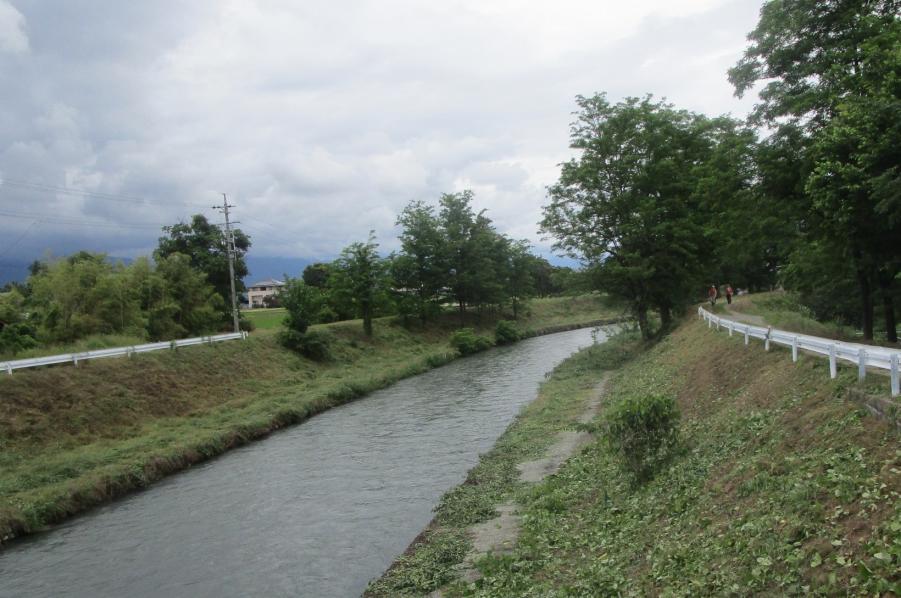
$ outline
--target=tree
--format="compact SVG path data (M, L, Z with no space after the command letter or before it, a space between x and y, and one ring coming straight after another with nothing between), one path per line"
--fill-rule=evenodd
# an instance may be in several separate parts
M324 263L314 263L305 267L302 274L302 279L307 285L321 289L326 287L331 272L331 268L330 264Z
M212 285L208 283L206 275L194 269L188 256L177 253L159 259L154 275L149 282L149 289L155 296L148 302L148 331L152 338L159 339L181 338L186 336L208 334L220 328L222 324L221 314L225 308L225 301Z
M529 253L530 246L527 240L520 240L509 243L509 271L507 279L507 293L512 305L514 319L518 319L520 303L526 298L532 296L535 292L533 273L534 265L536 258Z
M413 201L408 204L398 217L396 224L402 227L400 238L402 250L392 261L392 273L396 288L401 296L413 298L413 308L424 325L430 314L436 311L440 298L439 292L447 279L448 270L446 260L444 243L434 209L420 201Z
M292 279L286 277L285 286L280 294L282 302L286 310L285 327L300 334L305 334L310 325L316 323L318 314L322 306L322 296L320 290L301 279Z
M330 284L335 293L353 305L359 315L363 320L364 334L371 337L373 333L372 320L378 307L384 303L388 286L387 265L379 256L373 230L366 243L359 242L346 247L335 262Z
M728 74L739 96L759 81L767 81L752 117L758 123L798 128L809 147L812 167L804 186L810 198L810 231L818 238L842 242L841 258L852 262L860 296L864 338L873 338L873 307L874 285L881 288L889 338L896 339L894 328L893 287L899 267L898 247L899 185L898 137L899 91L901 28L896 0L783 0L767 2L762 8L760 21L749 37L750 45L741 60Z
M227 246L224 232L217 226L209 222L203 215L198 214L193 216L190 223L180 223L170 226L164 227L165 236L159 238L159 245L153 256L158 260L177 253L188 256L191 266L206 275L206 279L214 288L223 300L221 319L226 322L231 320L231 296ZM235 251L234 268L236 292L240 293L245 290L242 279L248 275L248 269L244 257L251 244L250 238L239 229L233 229Z
M144 328L138 297L134 289L122 282L126 268L123 264L111 264L104 254L94 254L82 251L50 264L37 275L29 278L29 285L32 290L30 301L36 313L35 318L40 322L42 332L48 340L68 342L91 334L118 333L130 333L141 334Z
M636 315L643 337L652 336L647 313L653 306L659 310L664 327L668 327L673 311L695 297L710 249L705 242L702 215L695 202L695 166L707 158L710 148L703 134L705 119L648 98L629 98L613 106L603 94L576 98L581 109L571 130L571 147L580 151L580 157L563 164L559 181L548 189L551 202L545 207L541 229L557 238L556 248L596 266L601 284L610 293L627 301Z

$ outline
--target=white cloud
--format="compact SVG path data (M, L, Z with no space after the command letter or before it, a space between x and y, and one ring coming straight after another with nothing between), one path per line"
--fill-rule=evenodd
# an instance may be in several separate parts
M735 100L724 71L739 58L745 34L756 24L757 6L744 0L655 0L644 2L565 0L553 3L527 3L511 0L454 0L439 3L408 0L345 0L333 3L298 3L291 0L208 2L100 3L78 6L23 3L21 12L0 0L0 49L17 48L18 55L0 53L0 80L17 82L0 107L0 176L147 198L152 204L90 200L10 188L0 190L0 208L12 210L26 203L51 211L63 204L69 217L153 225L173 222L218 201L220 191L228 192L259 256L331 257L375 228L386 250L393 249L394 217L411 198L436 201L441 192L473 188L478 209L485 208L504 232L535 241L546 187L556 179L558 164L569 156L568 136L575 95L607 90L612 99L652 92L692 111L745 113L752 100ZM59 253L79 244L115 253L153 247L159 233L129 228L127 233L73 226L63 233L44 222L16 249L24 256L39 255L47 246ZM13 229L1 220L0 239Z
M0 52L7 52L15 54L24 53L29 50L29 42L25 27L25 18L19 11L6 0L0 0Z

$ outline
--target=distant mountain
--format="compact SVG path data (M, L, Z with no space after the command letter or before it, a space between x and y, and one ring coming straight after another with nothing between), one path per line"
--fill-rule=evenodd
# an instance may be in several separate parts
M301 258L269 257L261 257L248 254L244 257L250 273L244 280L245 284L249 285L256 281L272 278L281 281L286 273L289 277L300 277L305 267L310 264L320 260Z

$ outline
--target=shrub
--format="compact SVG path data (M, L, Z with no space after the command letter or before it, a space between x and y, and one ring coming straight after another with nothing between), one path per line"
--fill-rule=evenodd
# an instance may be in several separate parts
M239 330L246 332L250 332L254 331L256 327L255 323L251 320L246 318L240 318L239 321Z
M468 355L482 351L492 346L492 342L488 337L476 335L473 329L469 328L463 328L453 333L450 339L450 344L462 355Z
M674 397L659 395L638 395L629 397L610 407L605 417L606 439L610 447L619 457L624 467L639 483L648 480L668 461L679 444L678 433L679 411Z
M330 361L332 357L330 346L330 336L322 331L312 330L302 333L286 327L279 332L278 338L282 345L314 361Z
M497 322L495 329L495 340L497 345L509 344L517 341L520 339L520 335L514 324L507 320L501 320Z

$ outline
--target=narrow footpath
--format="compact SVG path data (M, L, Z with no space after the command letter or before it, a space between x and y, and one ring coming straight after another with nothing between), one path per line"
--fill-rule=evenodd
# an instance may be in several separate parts
M496 518L468 527L467 532L472 541L472 549L466 556L459 578L468 583L476 582L481 576L476 566L477 562L490 554L508 554L512 552L519 534L521 518L517 511L519 506L513 502L506 502L495 507L499 514ZM516 468L520 471L519 482L536 483L557 472L567 460L592 441L592 434L586 431L564 430L557 434L554 442L547 450L544 457L518 464ZM597 415L607 391L610 374L607 373L596 386L589 398L582 413L577 421L581 424L589 424ZM430 594L430 598L441 598L443 594L439 588Z

